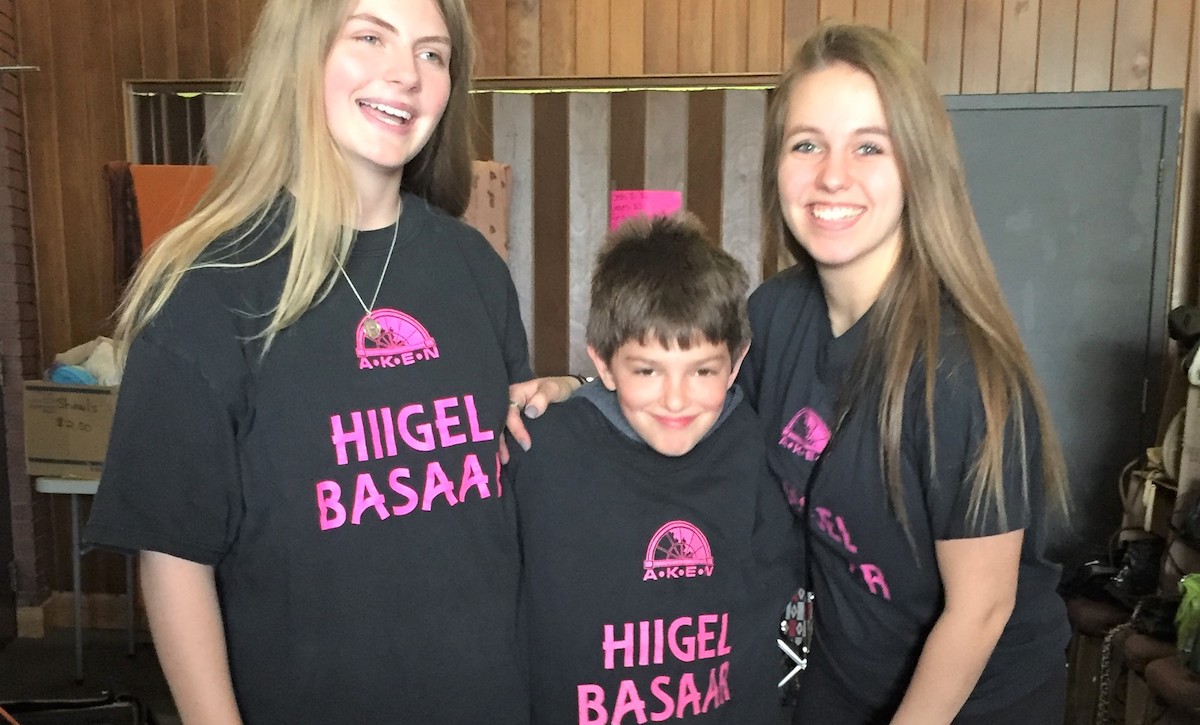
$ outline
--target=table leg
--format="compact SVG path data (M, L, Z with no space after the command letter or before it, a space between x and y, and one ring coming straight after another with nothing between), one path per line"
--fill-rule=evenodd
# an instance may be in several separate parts
M82 683L83 679L82 630L81 581L81 560L79 510L78 494L70 494L72 543L72 562L75 644L76 683Z

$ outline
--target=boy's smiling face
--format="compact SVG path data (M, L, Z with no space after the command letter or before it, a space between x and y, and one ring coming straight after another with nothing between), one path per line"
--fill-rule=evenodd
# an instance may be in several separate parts
M686 350L675 346L665 347L651 334L645 342L630 340L621 345L608 362L604 361L590 345L588 351L605 386L616 393L622 413L637 433L655 450L667 456L680 456L691 450L708 432L720 416L727 392L733 383L745 353L744 349L734 361L727 345L703 340L695 342Z

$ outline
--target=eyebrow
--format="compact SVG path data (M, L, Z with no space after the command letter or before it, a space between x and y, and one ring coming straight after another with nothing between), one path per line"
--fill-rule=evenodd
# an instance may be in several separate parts
M379 17L373 14L367 13L360 13L350 16L349 21L362 20L376 25L386 31L394 34L399 32L396 27ZM452 46L452 40L447 36L432 35L430 36L423 36L414 40L414 44L433 43L440 43L448 46Z
M863 135L865 134L886 136L891 137L887 128L878 126L865 126L854 130L853 135ZM785 130L784 137L788 137L798 133L814 133L818 135L822 133L819 128L805 125L796 125Z

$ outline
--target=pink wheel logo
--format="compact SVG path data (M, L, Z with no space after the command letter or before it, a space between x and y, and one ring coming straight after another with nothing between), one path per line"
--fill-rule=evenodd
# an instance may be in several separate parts
M676 520L665 524L656 531L649 542L644 563L644 581L689 578L713 575L714 561L708 540L698 528L686 521Z
M436 342L424 327L414 318L397 310L384 308L374 310L372 314L362 318L356 330L356 350L360 369L383 368L406 366L440 357ZM377 333L374 337L369 333L373 331Z
M783 430L779 442L780 446L809 461L815 461L827 445L831 436L830 429L817 413L810 408L805 407L798 411Z

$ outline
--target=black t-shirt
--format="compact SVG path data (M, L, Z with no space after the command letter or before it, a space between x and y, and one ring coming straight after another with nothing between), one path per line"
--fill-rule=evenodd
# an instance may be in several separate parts
M941 612L944 600L934 547L937 540L977 537L1025 528L1015 609L963 713L980 713L996 709L1031 691L1063 666L1063 652L1069 633L1062 601L1055 592L1059 569L1047 560L1038 424L1029 404L1026 425L1029 499L1022 494L1021 460L1015 445L1005 454L1005 520L1002 524L995 506L986 505L977 519L968 514L970 469L985 430L982 403L969 350L951 309L944 309L934 396L934 426L926 418L924 364L918 361L908 382L901 448L901 476L912 544L889 504L881 461L877 392L853 401L839 429L834 418L845 406L844 386L865 339L869 313L838 338L832 335L825 299L815 272L794 267L765 282L751 297L750 312L754 341L739 380L765 425L769 464L796 510L802 510L810 471L825 447L831 445L811 490L811 537L816 641L809 666L817 676L808 679L834 683L841 690L835 699L857 704L839 722L886 722L905 692L926 636ZM931 437L936 441L936 472L929 466Z
M686 721L748 725L779 722L779 653L776 643L782 609L797 584L796 526L778 486L766 469L758 423L744 401L692 451L680 457L665 456L618 430L591 402L575 397L529 423L534 446L528 453L517 451L506 473L518 501L523 556L522 599L529 633L534 724L545 725Z
M246 723L523 723L528 708L516 627L519 562L514 501L499 479L498 447L506 413L508 383L531 377L515 291L503 263L479 234L412 195L406 195L395 248L375 310L385 334L375 343L360 331L365 312L344 280L336 281L329 295L278 336L265 356L257 336L279 294L289 261L286 251L254 266L189 270L161 312L133 343L118 404L107 461L85 539L106 546L163 552L215 567L235 692ZM360 234L345 270L361 292L372 293L392 241L392 227ZM258 258L279 239L281 217L238 245L212 248L211 257L233 262Z

